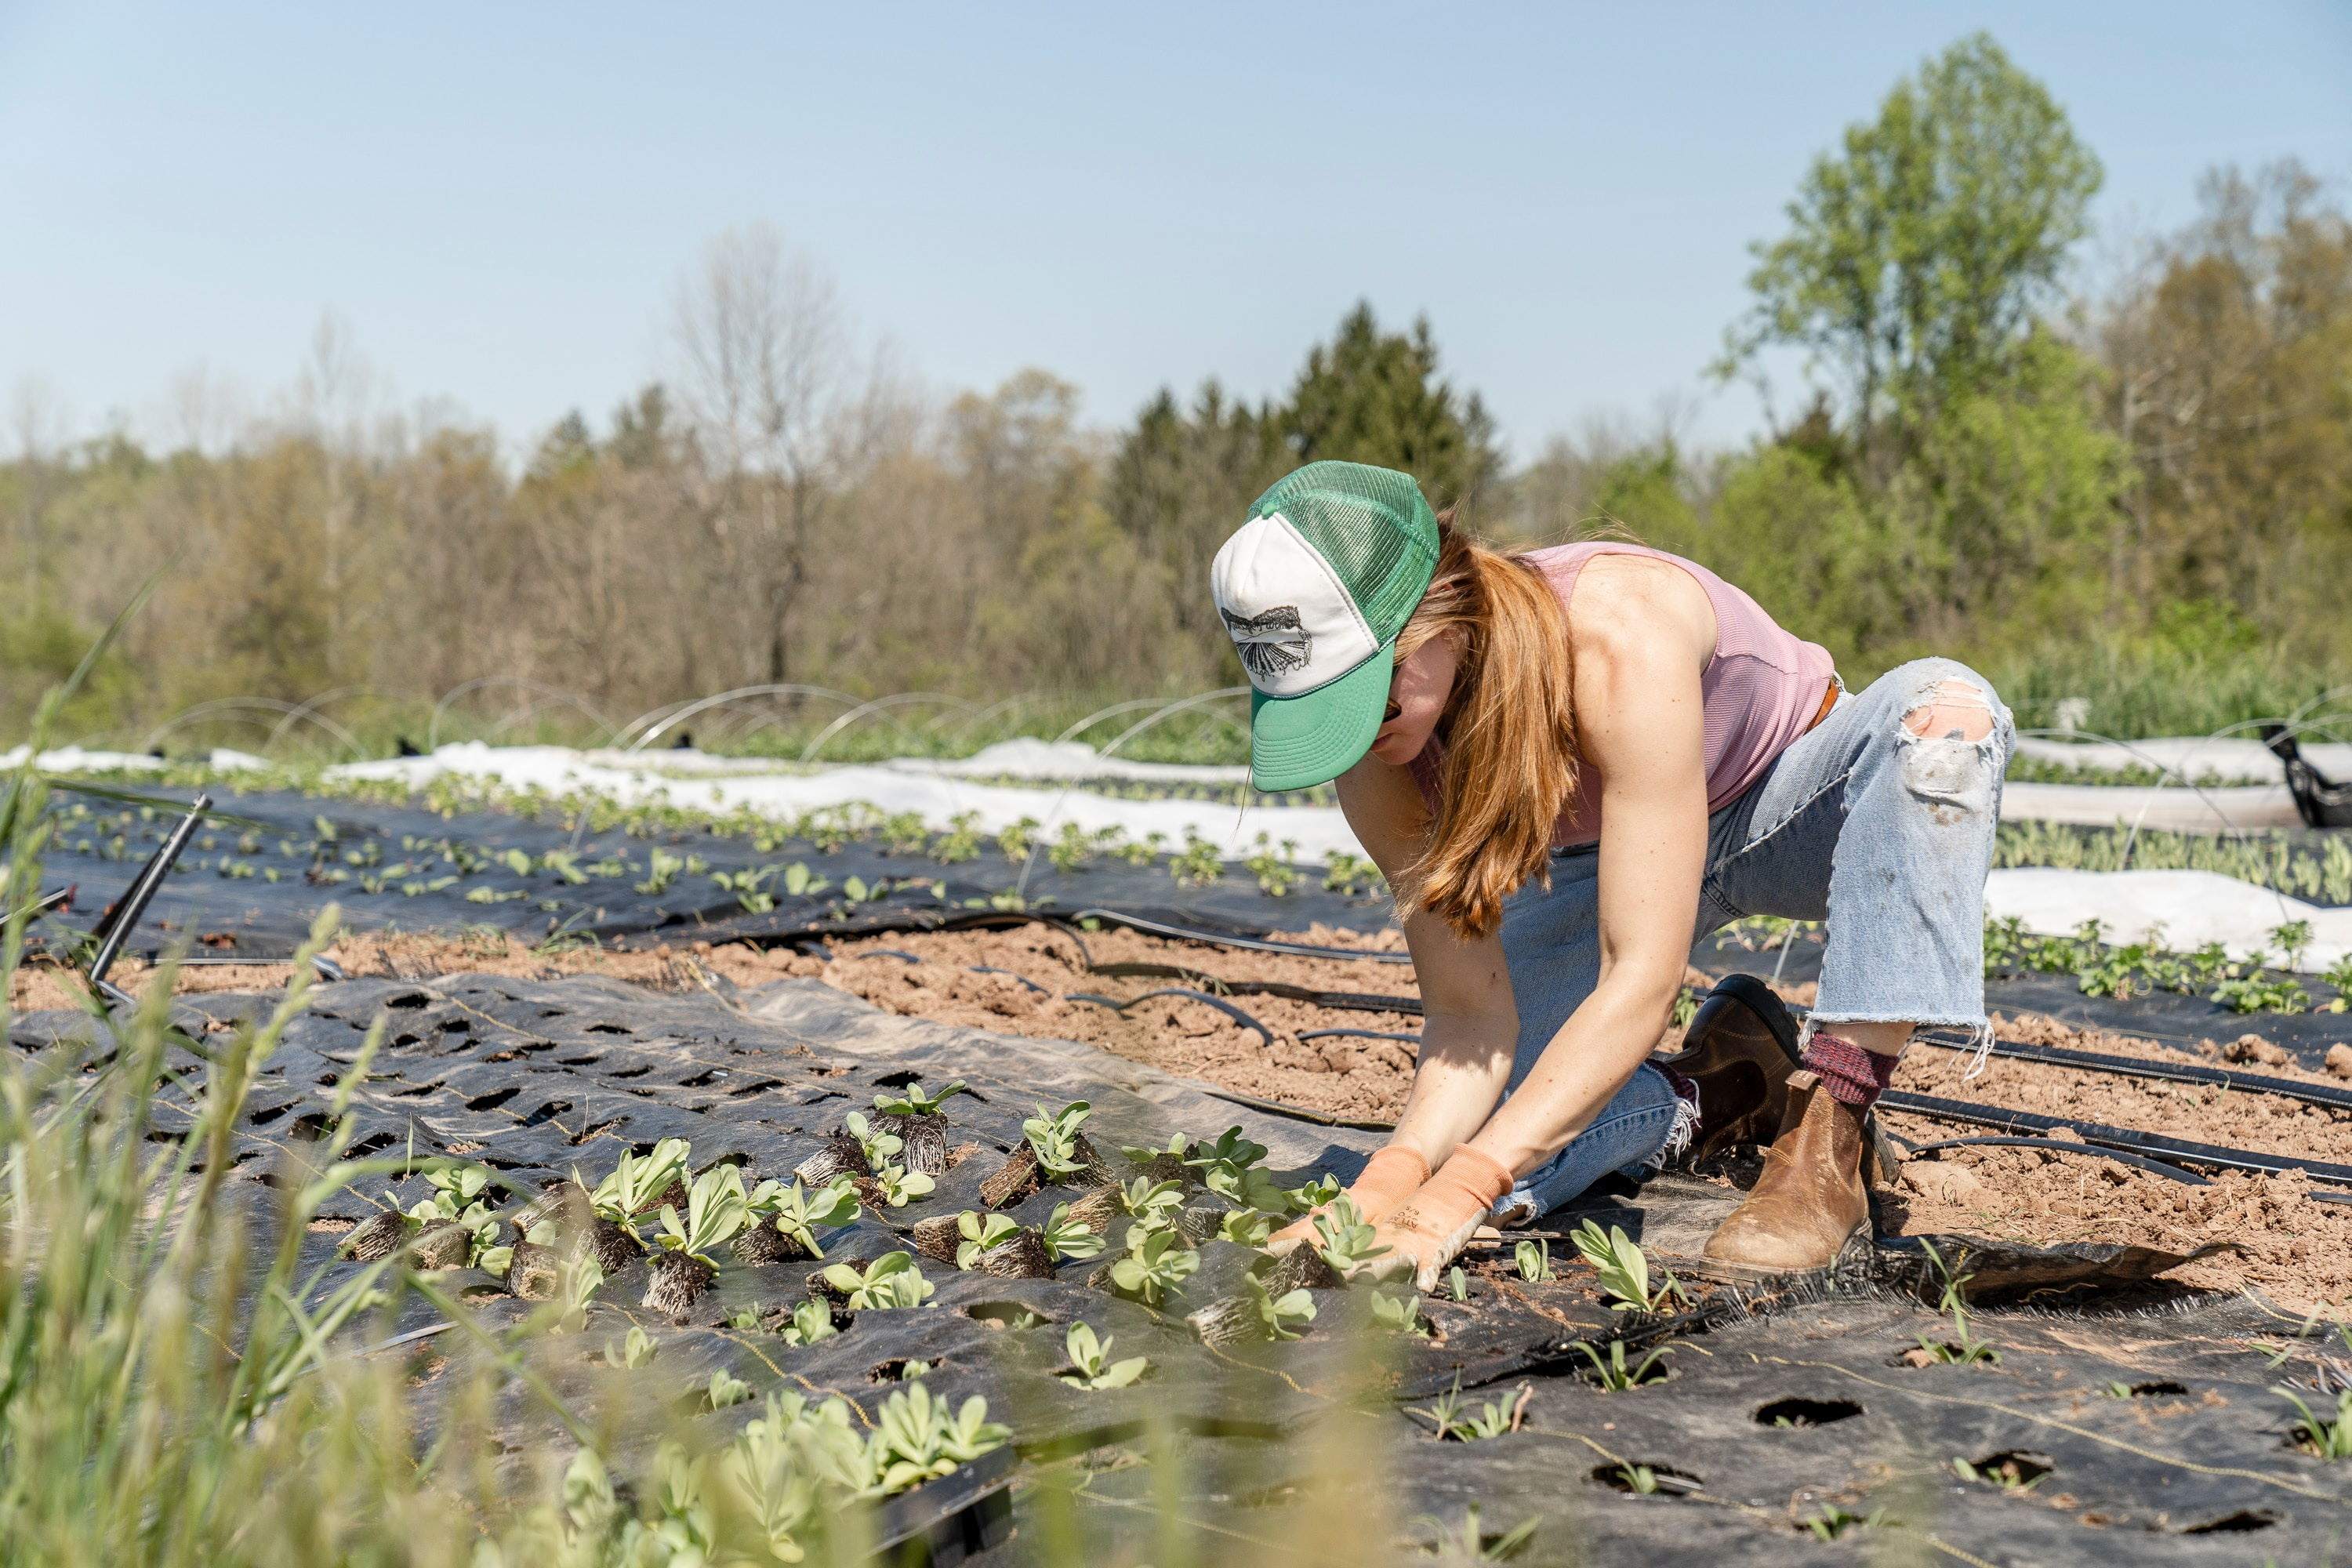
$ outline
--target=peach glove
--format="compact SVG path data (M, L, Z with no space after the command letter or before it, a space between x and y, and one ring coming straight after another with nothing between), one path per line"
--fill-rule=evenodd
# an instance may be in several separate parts
M1391 1144L1373 1152L1347 1194L1366 1223L1378 1223L1404 1204L1431 1175L1427 1162L1418 1152L1403 1146ZM1269 1237L1265 1249L1279 1256L1315 1238L1314 1220L1328 1206L1323 1205Z
M1390 1247L1388 1255L1376 1260L1374 1267L1384 1274L1401 1274L1410 1268L1422 1292L1434 1289L1441 1272L1458 1255L1493 1207L1513 1187L1513 1173L1493 1158L1466 1144L1458 1147L1444 1166L1415 1192L1408 1202L1376 1226L1375 1245Z

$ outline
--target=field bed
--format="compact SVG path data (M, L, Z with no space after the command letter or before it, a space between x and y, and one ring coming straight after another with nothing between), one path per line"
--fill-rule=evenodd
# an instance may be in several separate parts
M322 1119L372 1028L383 1039L351 1101L348 1152L459 1161L492 1173L499 1213L672 1137L690 1140L694 1171L788 1181L860 1109L919 1079L970 1087L946 1104L951 1158L934 1192L824 1232L824 1261L753 1262L728 1255L699 1296L655 1301L653 1256L619 1260L568 1331L523 1342L527 1363L572 1408L597 1412L617 1468L645 1466L664 1434L732 1442L772 1392L843 1401L852 1423L878 1421L908 1373L951 1406L976 1394L1022 1460L1009 1535L966 1532L982 1560L1018 1561L1052 1507L1099 1552L1130 1555L1155 1535L1134 1471L1171 1464L1153 1483L1214 1540L1278 1543L1302 1529L1345 1530L1369 1551L1537 1523L1534 1561L1628 1561L1712 1550L1762 1562L1801 1559L1824 1532L1909 1541L1975 1560L2232 1561L2221 1540L2251 1533L2278 1561L2315 1561L2346 1521L2347 1476L2291 1447L2272 1353L2322 1369L2326 1342L2297 1340L2294 1315L2141 1282L2178 1257L2096 1247L2068 1255L1938 1238L1977 1287L2008 1283L1964 1315L1929 1306L1942 1278L1895 1246L1825 1285L1741 1296L1689 1273L1690 1300L1654 1313L1619 1313L1560 1234L1585 1213L1626 1228L1676 1268L1733 1194L1682 1178L1604 1194L1543 1226L1553 1277L1529 1279L1499 1242L1473 1249L1460 1288L1420 1303L1424 1334L1375 1328L1370 1288L1317 1284L1293 1342L1204 1343L1194 1319L1266 1267L1249 1247L1206 1236L1194 1270L1156 1305L1111 1294L1097 1258L1073 1258L1027 1279L920 1258L933 1291L919 1305L826 1310L838 1331L804 1345L787 1333L823 1267L923 1251L924 1222L989 1206L982 1188L1024 1145L1023 1117L1088 1089L1087 1134L1108 1163L1230 1128L1264 1144L1273 1183L1349 1173L1376 1138L1234 1105L1143 1064L1113 1065L1091 1046L890 1016L808 975L734 989L706 962L693 991L666 994L602 977L360 980L321 988L263 1068L227 1149L235 1194L263 1205L312 1168ZM402 1359L426 1432L444 1417L436 1394L476 1363L438 1304L402 1288L352 1339ZM320 1209L303 1248L331 1286L363 1266L332 1259L362 1226L432 1194L422 1173L337 1194ZM535 1310L513 1275L455 1266L418 1276L485 1333L512 1332ZM1081 1321L1150 1366L1125 1387L1074 1388L1067 1331ZM520 1450L566 1439L541 1403L513 1386L495 1412L499 1440ZM88 1018L50 1013L18 1022L19 1049L104 1054ZM194 1040L268 999L223 992L183 999ZM1650 1378L1612 1393L1579 1373L1613 1342ZM1000 1212L1034 1226L1087 1187L1050 1182ZM1496 1436L1442 1441L1440 1415L1458 1386L1462 1417L1497 1406ZM1956 1334L1992 1352L1969 1365L1920 1362ZM2078 1289L2004 1309L2028 1280ZM719 1408L699 1390L740 1382L751 1397ZM157 1128L194 1109L167 1086ZM1187 1182L1190 1203L1229 1214L1231 1204ZM610 1365L635 1330L633 1368Z

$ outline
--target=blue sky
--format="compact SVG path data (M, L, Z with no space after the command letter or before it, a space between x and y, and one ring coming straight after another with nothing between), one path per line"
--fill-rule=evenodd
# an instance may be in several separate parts
M1735 441L1759 424L1750 395L1708 388L1701 371L1742 304L1747 243L1771 231L1806 163L1927 54L1981 26L2051 87L2109 171L2099 213L2114 232L2186 219L2201 169L2295 153L2340 184L2352 183L2352 6L2330 0L2273 4L1434 6L141 5L0 0L0 392L37 374L89 429L114 414L157 427L172 377L199 363L257 395L289 381L323 310L337 311L403 402L444 395L520 442L577 405L595 417L662 366L665 300L705 239L731 225L764 220L825 262L866 331L889 336L935 392L985 385L1032 363L1079 384L1090 420L1115 425L1162 382L1188 389L1211 374L1252 397L1276 392L1357 297L1395 320L1427 311L1455 377L1484 391L1518 456L1599 410L1646 413L1662 395L1696 395L1696 435Z

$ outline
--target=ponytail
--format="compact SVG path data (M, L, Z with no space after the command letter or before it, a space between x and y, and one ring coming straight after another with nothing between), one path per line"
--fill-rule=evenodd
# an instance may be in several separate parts
M1440 634L1455 637L1461 657L1441 728L1444 748L1436 807L1425 850L1406 870L1398 892L1401 911L1427 910L1465 939L1488 936L1499 926L1504 898L1531 879L1549 886L1549 857L1558 819L1575 788L1579 771L1573 721L1570 654L1564 607L1548 580L1523 558L1489 549L1455 527L1453 508L1440 515L1440 555L1431 586L1398 638L1400 661Z

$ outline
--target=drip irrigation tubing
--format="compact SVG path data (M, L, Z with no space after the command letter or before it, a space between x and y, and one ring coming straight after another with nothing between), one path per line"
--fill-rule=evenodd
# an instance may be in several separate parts
M2121 1149L2184 1164L2275 1174L2299 1171L2315 1181L2352 1187L2352 1165L2291 1158L2224 1146L2202 1143L2099 1123L1889 1089L1879 1098L1879 1108L1966 1125L1984 1126L2009 1132L2069 1131L2089 1143Z
M1265 1046L1271 1047L1275 1040L1270 1029L1242 1008L1221 997L1191 987L1166 987L1124 1001L1089 993L1069 993L1064 999L1103 1006L1123 1015L1129 1008L1160 998L1177 997L1202 1003L1215 1009L1257 1033Z
M2022 1147L2044 1152L2083 1153L2107 1159L2175 1182L2196 1186L2210 1186L2210 1179L2163 1160L2111 1147L2017 1135L1986 1135L1940 1141L1925 1144L1915 1144L1905 1139L1893 1140L1903 1145L1908 1158L1924 1158L1950 1149L1985 1147Z
M2340 1110L2352 1111L2352 1089L2311 1084L2266 1075L2236 1072L2207 1066L1996 1040L1990 1050L1992 1055L2077 1069L2214 1086L2222 1089L2274 1095ZM1923 1032L1915 1037L1917 1043L1952 1051L1973 1052L1975 1044L1936 1033Z
M1156 936L1234 949L1304 957L1404 964L1412 963L1409 952L1341 948L1208 931L1156 921L1105 908L1090 907L1064 917L1048 917L1057 923L1094 919Z

